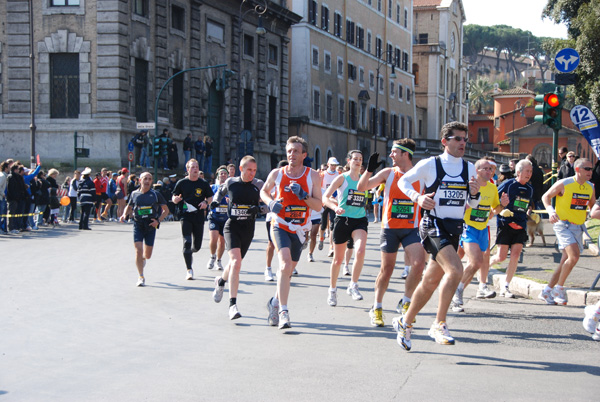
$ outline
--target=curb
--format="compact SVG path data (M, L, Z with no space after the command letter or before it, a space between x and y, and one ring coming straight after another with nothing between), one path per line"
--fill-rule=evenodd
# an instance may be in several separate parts
M514 276L510 284L510 291L514 294L527 298L537 300L540 293L546 285L527 279ZM600 291L594 291L579 289L567 289L568 305L571 306L581 306L592 305L600 301ZM491 270L492 282L495 287L500 289L501 284L505 282L506 275L499 271Z

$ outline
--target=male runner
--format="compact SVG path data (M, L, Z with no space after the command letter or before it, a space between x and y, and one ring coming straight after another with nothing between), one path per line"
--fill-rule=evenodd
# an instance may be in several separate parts
M564 286L566 279L578 261L583 248L583 236L588 205L591 209L596 202L593 184L589 181L592 175L592 163L587 159L581 158L574 162L575 175L558 181L542 196L542 201L549 215L549 221L554 224L554 229L560 250L562 250L562 258L551 279L540 294L539 298L549 304L566 305L568 300ZM556 196L556 210L552 205L550 200Z
M225 224L228 218L227 212L228 202L228 197L224 196L214 208L211 207L208 217L210 234L210 240L209 247L211 256L207 265L207 269L213 269L216 261L217 270L223 270L221 259L224 253L225 243L223 232ZM228 177L228 171L224 165L222 165L217 169L216 176L216 183L211 186L213 193L216 194L220 187L224 184Z
M509 247L511 251L511 255L506 274L506 279L500 288L500 295L510 299L515 297L509 290L509 285L517 269L518 261L524 245L528 238L526 230L528 212L531 208L533 196L533 188L529 183L532 173L532 165L530 161L526 160L521 160L515 165L516 173L516 177L502 182L497 190L499 194L506 193L509 198L509 203L506 209L502 210L497 217L497 230L496 243L498 247L497 253L491 257L489 265L492 266L505 260L507 256Z
M450 335L446 322L446 316L453 295L462 276L463 270L462 263L456 251L463 228L463 217L466 206L476 207L479 202L479 184L475 179L476 174L474 166L462 159L468 137L466 124L458 122L444 124L441 131L441 142L445 149L442 155L422 160L402 177L398 184L401 190L413 201L426 211L418 226L422 244L431 257L422 280L414 292L411 303L406 313L399 318L394 318L393 325L398 332L397 341L406 351L411 349L410 337L412 330L412 323L418 313L425 305L441 282L436 318L428 334L439 344L454 345L454 338ZM425 191L421 196L412 185L419 180L425 187Z
M132 193L129 197L128 203L119 221L124 222L128 215L132 213L134 223L133 227L134 245L136 252L136 265L139 276L136 286L140 287L145 285L144 269L147 260L151 258L156 234L156 230L169 213L166 201L160 193L152 189L153 178L149 172L143 172L140 176L141 187Z
M186 265L187 273L186 280L193 280L192 258L192 254L200 250L202 242L204 223L204 210L208 208L212 200L213 194L212 190L207 182L199 177L199 167L198 162L194 159L190 159L185 166L189 176L182 179L177 182L173 191L172 202L176 205L182 202L181 209L181 226L184 244L183 250L183 254Z
M382 170L373 177L373 173L380 164L378 152L370 156L366 172L361 177L358 184L358 191L369 190L385 183L385 188L383 193L380 243L381 257L381 267L375 283L374 306L369 312L372 326L384 327L382 301L395 267L396 259L400 243L404 247L405 257L405 264L410 264L412 268L409 273L405 285L405 294L401 302L401 308L404 313L408 310L414 290L420 282L425 262L425 252L419 238L418 227L420 213L418 205L402 192L396 184L404 174L413 167L412 159L416 146L413 139L402 139L394 141L389 157L392 159L393 166ZM415 192L420 193L420 184L417 180L412 186Z
M271 212L268 212L265 219L267 232L268 241L266 251L266 267L264 273L265 281L274 282L274 278L271 266L275 251L275 247L272 241L271 234L271 224L272 216ZM288 165L289 164L287 160L281 160L277 166L278 169ZM274 196L276 193L276 188L274 187L271 191L271 195Z
M328 227L329 222L329 248L328 257L333 257L333 240L332 242L333 225L335 214L331 209L324 205L321 220L321 224L319 236L319 244L318 246L319 250L323 250L323 243ZM338 177L340 173L337 170L339 163L335 157L330 157L327 164L327 169L322 173L321 189L321 193L324 194L327 188L330 186L334 179Z
M263 182L255 178L257 167L255 158L249 155L243 157L240 163L241 176L237 177L229 177L219 189L211 206L216 208L226 195L229 200L227 208L227 214L229 218L225 224L224 233L226 245L230 259L221 276L215 277L215 288L213 294L214 301L218 303L222 300L225 283L229 279L229 291L230 295L229 318L233 320L241 317L237 304L237 296L239 285L239 277L242 261L248 250L254 235L256 217L259 211L260 192Z
M452 309L456 312L463 312L463 293L477 271L480 271L480 279L479 288L476 295L477 298L492 298L496 296L496 292L488 288L487 283L489 268L489 230L487 225L492 213L498 214L509 202L507 194L503 194L500 201L496 185L490 182L493 173L493 166L489 160L481 159L474 164L477 174L477 180L480 186L480 202L476 208L469 207L464 214L465 228L461 237L460 244L469 259L463 274L461 282L459 283L452 301Z
M299 136L293 136L288 139L286 146L286 153L289 166L271 171L261 191L261 197L272 213L271 236L278 252L279 266L276 295L267 304L269 314L268 323L273 326L279 325L280 329L291 328L287 304L289 295L291 275L300 258L306 231L310 230L310 209L318 210L322 208L320 186L320 178L317 172L303 165L303 161L307 155L307 142ZM276 188L276 195L272 197L271 192L272 188Z

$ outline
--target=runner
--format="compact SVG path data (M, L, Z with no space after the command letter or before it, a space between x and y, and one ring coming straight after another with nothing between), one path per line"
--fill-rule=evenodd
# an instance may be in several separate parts
M496 243L498 250L496 254L492 256L489 262L490 266L503 262L507 256L509 247L511 252L511 256L506 273L506 279L500 288L500 295L510 299L515 297L509 290L509 285L517 269L518 261L524 245L528 238L526 230L528 212L531 208L532 204L533 190L532 186L528 183L532 173L532 164L527 160L521 160L516 165L516 178L509 179L501 183L498 189L499 194L506 193L509 198L509 203L506 209L502 210L497 217L497 230Z
M496 292L488 288L487 283L489 268L489 246L490 234L487 225L493 213L497 214L508 205L509 199L505 192L499 200L498 191L496 185L490 182L493 174L493 165L489 160L481 159L474 164L477 174L477 180L480 186L480 204L475 208L468 207L463 218L466 226L460 240L460 245L468 257L468 262L466 266L460 283L459 283L452 301L452 310L456 312L463 312L463 292L478 271L480 271L480 284L475 298L492 298L496 297Z
M274 282L274 278L271 266L275 251L275 247L272 241L271 234L271 224L272 216L271 212L268 212L265 219L267 232L268 241L266 251L266 267L264 273L265 281ZM278 169L288 165L287 160L282 160L277 164ZM276 193L276 189L274 186L271 191L271 196L274 196Z
M149 172L143 172L140 177L141 181L141 187L130 195L128 203L123 213L120 217L120 221L124 222L128 215L133 214L134 223L133 228L134 245L136 252L136 265L139 276L136 286L140 287L145 285L144 269L147 260L151 258L156 235L156 231L169 212L165 199L160 193L152 189L153 178Z
M401 178L398 184L401 190L413 201L425 210L419 225L421 241L425 249L431 256L422 280L414 292L410 306L405 314L393 320L394 327L398 332L397 341L406 351L411 349L410 339L413 321L418 313L425 305L441 282L436 318L428 334L439 344L454 345L454 338L450 335L446 322L446 316L453 295L461 279L463 271L462 263L456 252L463 227L463 217L466 206L476 207L479 202L479 184L475 179L476 172L473 165L463 160L468 134L466 125L459 122L453 122L443 125L441 132L441 142L445 149L442 155L422 160ZM418 180L426 187L422 195L412 187Z
M221 259L224 253L225 247L225 241L223 231L226 222L228 218L227 212L228 202L228 197L224 196L216 205L214 201L213 202L216 206L211 208L208 216L210 240L209 247L211 256L207 265L209 270L214 268L216 263L217 270L223 270ZM223 165L216 170L216 183L211 186L213 193L216 194L220 187L224 184L228 177L228 169Z
M310 209L318 210L322 208L320 186L320 178L317 172L303 165L303 161L307 155L307 142L299 136L293 136L288 139L286 146L286 153L289 166L273 170L269 175L265 184L261 191L261 197L264 203L268 205L272 215L271 237L278 251L279 269L277 276L277 290L275 295L267 304L269 314L268 321L271 326L279 325L280 330L291 327L287 304L289 295L291 275L300 258L306 232L310 227ZM272 196L270 191L276 187L276 195Z
M323 206L319 236L318 250L322 250L325 237L327 231L329 228L329 248L328 257L333 257L333 243L332 239L333 227L333 222L335 217L335 213L330 208ZM324 194L327 188L330 186L334 179L338 177L340 173L336 171L339 163L335 157L330 157L327 164L327 169L322 173L321 189L321 193Z
M186 279L193 280L192 258L192 254L200 250L202 243L203 232L205 216L203 211L208 208L212 200L213 194L212 190L207 182L199 177L199 167L196 159L190 159L186 165L188 176L182 179L177 182L173 191L172 202L176 205L183 201L181 207L181 226L184 245L183 248L183 255L186 265L187 272Z
M368 221L365 208L366 198L365 193L357 191L357 186L360 175L360 169L363 159L362 152L358 150L351 150L347 156L347 162L351 169L335 178L323 195L323 205L335 212L335 216L332 239L334 244L334 254L330 269L330 285L327 302L332 307L337 305L337 281L341 265L344 260L348 241L353 238L356 248L355 260L352 272L352 277L346 292L356 301L364 299L358 288L358 281L364 264L364 260L368 227ZM332 195L337 192L337 197Z
M358 187L360 191L372 189L385 183L385 189L383 193L380 243L381 257L381 265L375 284L374 306L369 312L372 326L384 327L382 301L395 267L398 250L401 244L404 248L406 264L410 264L412 268L405 283L405 294L399 304L399 310L405 314L410 305L413 293L421 279L425 262L425 252L420 242L418 231L418 225L420 213L419 206L401 191L396 184L405 173L413 167L412 159L416 146L414 140L410 139L395 140L389 157L392 159L393 167L383 169L373 177L373 173L380 164L378 152L370 156L366 172L359 179ZM417 181L412 185L415 192L420 193L421 184Z
M222 199L227 196L229 200L227 208L227 214L229 218L225 224L224 233L227 248L230 259L221 276L215 277L215 288L213 294L213 298L216 303L220 302L223 296L225 282L229 280L230 303L229 308L229 318L233 320L241 317L237 304L237 296L239 285L239 277L242 261L248 250L254 235L256 217L259 211L260 191L264 183L255 178L257 167L256 160L251 156L244 156L240 162L240 169L241 175L237 177L229 177L219 189L210 208L215 208L219 206Z
M542 201L549 215L549 220L553 225L558 243L559 250L562 250L562 257L550 280L538 297L548 304L566 305L568 300L564 286L567 278L577 263L583 250L583 235L588 207L593 208L596 201L593 184L589 181L592 175L592 163L587 159L581 158L574 162L575 175L558 181L542 196ZM552 206L551 201L556 196L556 209Z

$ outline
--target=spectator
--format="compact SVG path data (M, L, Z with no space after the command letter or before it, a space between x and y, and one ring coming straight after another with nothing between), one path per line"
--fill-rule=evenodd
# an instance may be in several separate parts
M560 167L560 169L558 175L558 180L565 178L567 178L575 175L574 164L576 158L575 157L575 152L571 151L567 153L566 161L565 159Z
M119 175L116 180L117 188L115 193L117 201L117 217L119 217L123 214L126 204L125 198L127 194L127 180L129 172L127 168L124 168L119 171Z
M61 191L62 189L64 194L68 195L71 183L71 179L72 180L70 176L67 176L64 181L61 187ZM64 207L64 210L62 222L64 223L68 221L69 214L71 209L71 203L70 203Z
M502 164L499 169L500 175L499 173L498 180L498 185L504 181L510 179L514 178L514 175L509 166L505 164Z
M54 227L59 225L58 218L58 214L60 210L60 203L58 197L58 188L50 188L49 203L50 217L48 221L48 225L52 224Z
M167 155L163 155L162 157L159 157L158 166L160 169L161 165L164 170L169 170L167 163ZM159 137L162 145L162 141L164 141L165 137L167 139L166 141L168 141L169 135L170 134L168 130L169 129L164 128L162 133ZM118 215L121 216L121 214Z
M25 202L25 206L24 210L27 215L25 219L25 231L31 230L35 226L34 217L35 207L35 203L33 199L33 195L30 190L30 184L33 179L37 176L42 166L37 166L33 172L26 174L25 169L21 164L21 171L26 187L27 196ZM56 171L56 169L52 169L48 172Z
M94 205L94 210L93 219L94 223L101 222L101 218L102 194L102 184L101 173L97 172L93 181L95 189Z
M56 188L58 190L59 186L56 179L57 179L60 173L57 169L51 168L48 172L46 179L50 185L51 188ZM44 212L44 220L48 223L49 219L50 212L48 207Z
M205 150L205 154L204 169L200 168L200 170L202 170L206 172L212 172L212 160L213 146L211 136L210 138L207 134L204 138Z
M533 198L535 209L545 209L542 202L541 203L541 198L544 192L544 183L543 185L544 178L544 174L542 170L538 165L536 159L530 154L525 158L532 163L532 175L530 181L530 183L533 188Z
M143 163L142 159L145 159L146 155L145 154L145 150L147 143L147 137L146 139L147 130L142 130L133 137L132 141L134 146L134 150L135 162L137 167L141 167L142 163ZM141 154L144 153L144 155Z
M7 196L9 220L9 231L14 234L18 233L25 228L24 223L24 218L19 215L24 214L25 200L27 196L26 186L23 177L21 173L23 169L23 167L15 162L10 169L10 173L7 179Z
M108 183L107 188L107 196L111 201L111 205L108 209L109 215L109 221L116 221L119 219L116 215L116 208L117 200L116 195L117 185L116 180L119 174L115 173L111 173L111 177Z
M558 152L559 163L559 167L563 165L562 164L566 162L567 158L568 148L566 147L561 147Z
M83 170L81 180L78 186L78 197L81 208L81 215L79 225L79 230L92 230L89 226L89 217L94 204L94 198L96 191L93 181L90 179L91 169L87 167Z
M196 155L195 156L195 157L199 164L199 166L204 166L204 157L205 147L204 143L202 139L203 138L202 136L198 136L198 138L194 145Z
M74 223L76 218L77 200L77 192L80 180L81 180L81 172L75 169L73 179L72 179L69 187L68 196L70 200L70 212L68 221L71 223Z
M0 165L0 231L4 234L8 234L7 218L6 216L8 211L7 204L6 193L8 176L10 172L9 167L9 161L3 161Z
M509 162L509 167L514 177L515 171L516 164L519 162L519 159L511 159Z
M36 211L33 228L35 230L37 230L39 226L42 226L44 222L43 217L44 212L49 204L50 200L50 185L46 178L44 171L40 171L30 187L34 197L36 209L34 210Z
M173 170L178 168L179 163L178 150L175 141L173 141L171 132L170 134L169 132L168 139L169 137L169 142L167 147L168 153L168 165L169 169Z
M193 149L193 144L192 135L193 134L189 133L188 134L184 140L183 145L184 161L185 159L184 165L188 163L187 162L191 157Z
M139 188L139 182L138 178L135 174L131 174L127 183L127 194L126 199L128 202L130 196L133 192Z

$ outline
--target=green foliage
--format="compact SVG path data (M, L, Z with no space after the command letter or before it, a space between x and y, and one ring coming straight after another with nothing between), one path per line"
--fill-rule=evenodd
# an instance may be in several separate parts
M493 91L493 84L486 78L478 78L469 82L469 96L472 112L476 112L478 114L482 114L492 102L491 95Z

